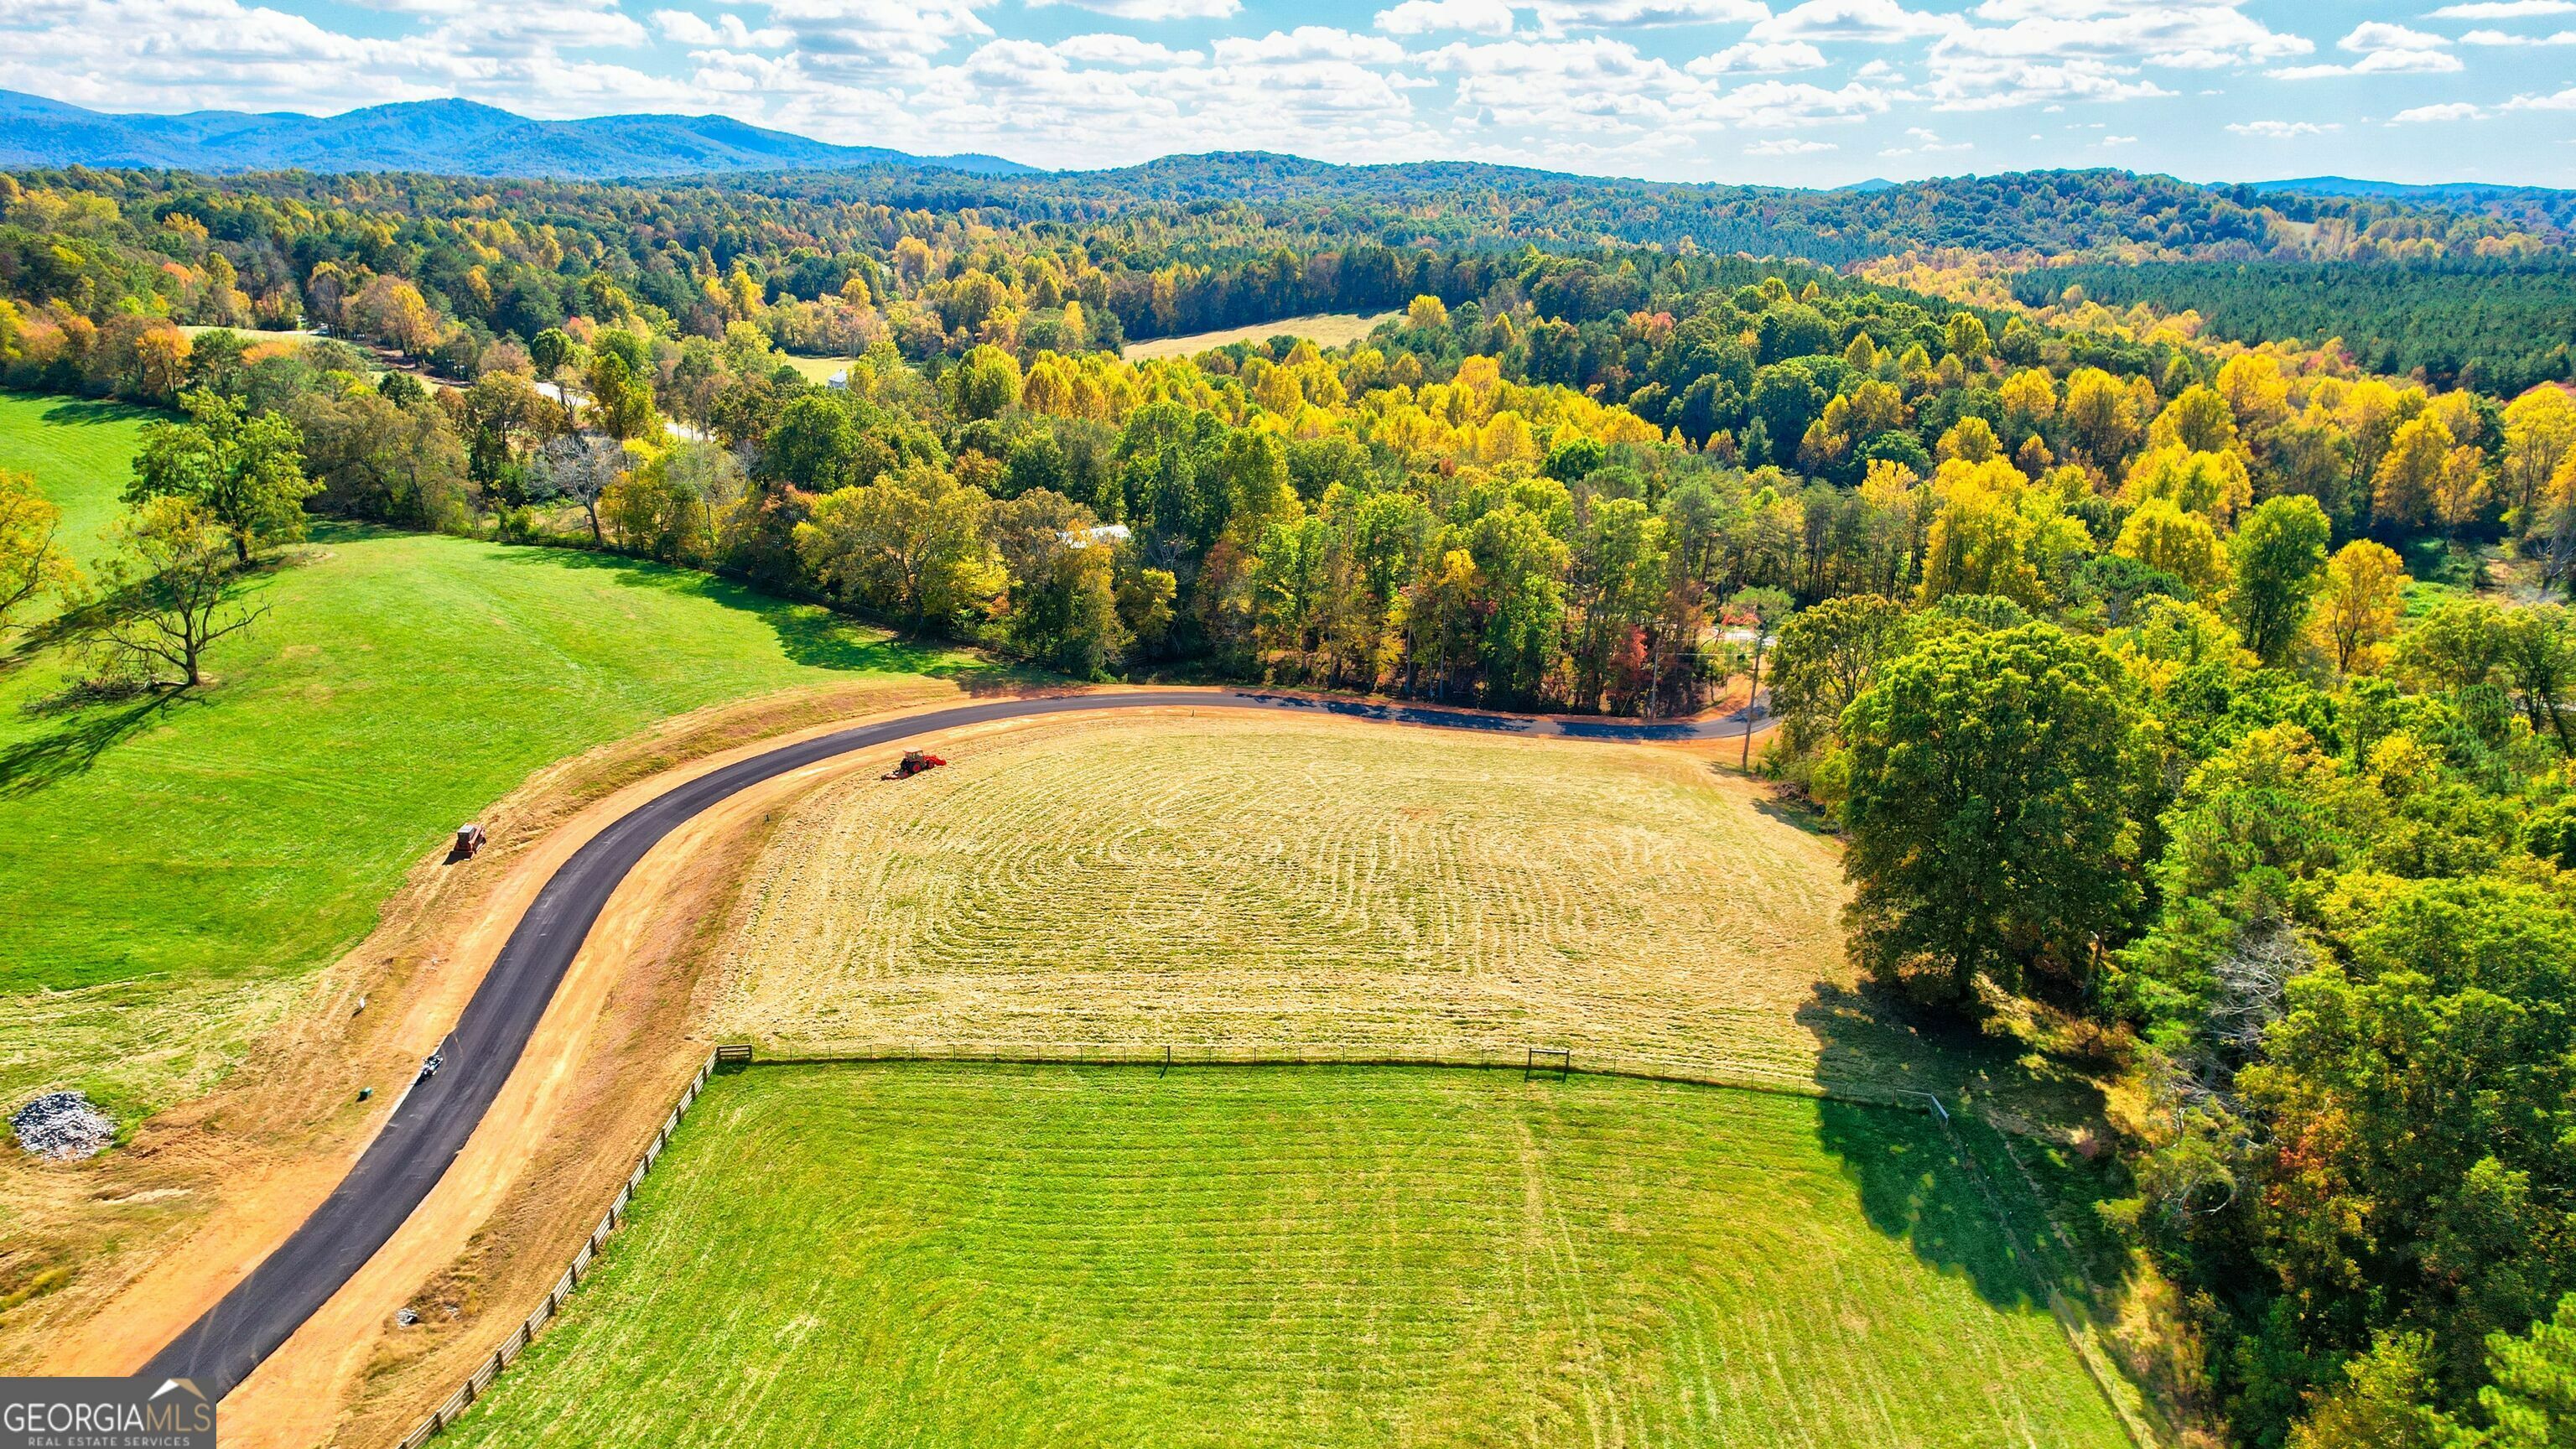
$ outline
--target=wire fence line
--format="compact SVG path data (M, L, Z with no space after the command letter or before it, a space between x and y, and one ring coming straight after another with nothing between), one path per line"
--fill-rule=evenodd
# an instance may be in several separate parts
M1519 1049L1249 1048L1223 1044L1103 1045L1077 1044L1060 1047L919 1047L763 1056L763 1066L905 1064L1150 1067L1166 1074L1175 1067L1397 1067L1503 1071L1568 1080L1577 1075L1760 1092L1923 1112L1936 1126L1988 1209L2007 1255L2029 1278L2135 1449L2153 1449L2163 1440L2134 1404L2136 1394L2096 1342L2089 1315L2062 1295L2036 1250L2026 1254L1997 1185L1962 1135L1947 1103L1929 1090L1865 1082L1828 1082L1755 1068L1683 1068L1641 1059L1530 1045ZM466 1412L555 1316L593 1267L644 1179L719 1065L751 1066L756 1059L750 1044L724 1044L711 1051L575 1256L544 1299L442 1404L400 1440L397 1449L420 1449ZM2045 1221L2071 1255L2073 1251L2016 1156L2012 1161Z
M992 1045L908 1042L885 1046L856 1045L762 1053L761 1065L893 1064L1283 1067L1287 1066L1414 1067L1592 1076L1716 1087L1917 1109L1934 1095L1917 1089L1860 1080L1823 1080L1753 1065L1713 1065L1562 1047L1460 1047L1249 1045L1221 1042L1184 1044L1139 1042Z
M715 1048L683 1090L652 1141L618 1189L609 1206L544 1299L435 1411L426 1417L399 1441L399 1449L420 1449L463 1414L490 1386L502 1371L517 1358L561 1308L578 1284L590 1273L608 1239L623 1218L632 1198L719 1063L749 1062L749 1047Z

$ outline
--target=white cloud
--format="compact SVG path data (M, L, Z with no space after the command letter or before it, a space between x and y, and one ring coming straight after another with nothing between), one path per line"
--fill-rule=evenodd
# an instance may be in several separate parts
M2526 36L2485 29L2467 31L2459 39L2462 44L2481 46L2510 47L2576 45L2576 30L2562 30L2546 36Z
M1888 111L1892 102L1888 93L1857 82L1832 90L1805 83L1758 81L1735 88L1704 107L1702 113L1732 126L1750 129L1777 129L1821 122L1856 121Z
M1973 143L1964 141L1946 142L1934 131L1921 127L1909 127L1906 132L1912 143L1903 147L1885 149L1877 153L1883 158L1898 158L1920 154L1934 154L1963 152L1973 149Z
M2267 73L2275 79L2300 80L2352 75L2458 72L2465 68L2457 57L2441 51L2410 51L2392 50L2373 53L2350 65L2322 64L2281 68Z
M2389 23L2370 21L2358 25L2337 44L2340 49L2358 52L2411 51L2441 48L2448 43L2444 37Z
M2428 13L2433 18L2493 20L2559 14L2576 13L2576 0L2473 0L2473 3L2448 4Z
M2273 31L2228 3L2200 0L2180 4L2145 3L2141 0L2074 0L2036 8L2026 7L2023 0L1989 0L1975 12L1980 18L2009 21L2002 25L1964 28L1937 39L1935 52L2037 60L2085 58L2135 60L2166 67L2204 69L2244 65L2309 53L2314 46L2302 37Z
M1895 0L1805 0L1801 4L1756 23L1749 33L1756 40L1848 41L1870 43L1892 43L1945 35L1964 27L1956 16L1907 11Z
M1589 127L1622 134L1683 124L1689 101L1701 84L1659 58L1646 57L1624 41L1595 37L1581 40L1515 40L1484 44L1453 44L1416 58L1428 71L1456 76L1455 103L1475 124L1563 131Z
M2126 136L2113 135L2103 137L2098 144L2105 149L2121 147L2135 144L2138 138L2134 136Z
M1405 0L1401 3L1374 16L1374 28L1391 34L1414 35L1450 31L1499 36L1509 35L1514 27L1514 11L1504 0Z
M2547 95L2518 95L2503 103L2501 109L2512 111L2542 110L2547 111L2576 110L2576 86Z
M1260 38L1228 36L1217 39L1212 46L1217 62L1226 65L1264 64L1271 65L1323 61L1386 65L1406 60L1404 49L1394 41L1324 26L1302 26L1288 32L1273 31Z
M790 43L793 33L783 28L750 29L739 16L729 12L720 14L713 23L691 12L665 10L653 12L651 20L664 37L685 45L704 47L722 46L737 49L775 49Z
M771 23L792 30L800 70L862 78L918 70L932 57L960 41L992 35L992 29L975 13L977 0L785 0L769 0Z
M2360 54L2362 58L2348 65L2322 64L2276 69L2269 73L2275 78L2293 80L2349 75L2458 72L2464 68L2462 62L2442 48L2450 44L2446 38L2398 25L2373 21L2359 24L2337 44L2339 49Z
M1191 19L1221 19L1233 16L1242 9L1241 0L1026 0L1032 8L1061 3L1120 19L1151 22Z
M1774 74L1818 68L1826 64L1825 56L1815 46L1802 42L1772 42L1744 41L1687 63L1685 69L1693 74L1708 76L1737 73Z
M1576 30L1604 30L1761 21L1770 17L1768 7L1760 0L1520 0L1528 8L1533 9L1543 34L1557 35Z
M1057 54L1077 63L1136 68L1144 68L1197 63L1205 58L1199 51L1178 51L1128 35L1115 33L1092 33L1074 36L1058 42L1052 47Z
M2479 106L2465 101L2419 106L2400 111L2390 119L2389 124L2406 124L2455 121L2483 118L2485 111Z
M1758 141L1743 147L1743 154L1750 156L1792 156L1834 151L1839 148L1835 143L1783 137Z
M2174 92L2136 76L2135 67L2079 58L2053 64L1935 51L1931 59L1932 78L1925 91L1939 110L1965 112L2012 108L2026 105L2074 102L2115 102L2172 96Z
M2341 129L2341 123L2300 121L2259 120L2249 122L2228 124L2225 129L2234 134L2267 139L2284 139L2327 134Z

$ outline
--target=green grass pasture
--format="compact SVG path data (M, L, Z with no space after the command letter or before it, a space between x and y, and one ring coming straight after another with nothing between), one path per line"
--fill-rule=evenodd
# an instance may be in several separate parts
M0 647L0 1103L55 1084L84 1086L127 1118L206 1085L303 977L362 938L409 866L445 834L544 766L688 709L863 673L952 669L961 657L894 644L883 632L700 574L611 557L316 523L312 545L284 552L248 590L268 616L211 652L209 689L91 706L65 703L66 657L41 641ZM0 395L0 466L29 470L65 511L67 542L93 539L118 510L140 413L82 401Z
M1524 1082L1518 1072L1345 1068L1123 1068L827 1065L758 1067L714 1083L645 1187L598 1275L448 1440L465 1446L1288 1446L1373 1445L2098 1446L2125 1445L2117 1422L2000 1241L1984 1203L1929 1122L1905 1112L1792 1097L1601 1078Z

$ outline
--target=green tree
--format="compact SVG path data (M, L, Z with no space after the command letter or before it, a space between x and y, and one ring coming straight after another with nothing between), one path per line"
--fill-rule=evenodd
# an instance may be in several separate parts
M2576 1293L2561 1298L2551 1318L2534 1323L2527 1335L2491 1334L2486 1343L2490 1383L2480 1389L2476 1400L2486 1428L2456 1430L2446 1449L2565 1449L2576 1442Z
M2002 631L1951 633L1891 662L1843 717L1849 764L1846 872L1857 890L1848 917L1856 957L1880 980L1913 982L1952 1002L1969 1002L1980 976L2014 990L2036 969L2081 977L2120 931L2140 898L2135 873L2140 835L2130 813L2136 719L2114 664L2097 646L2042 623Z
M2576 1287L2576 1177L2565 1150L2576 1130L2576 911L2542 888L2492 879L2400 881L2358 882L2334 919L2332 958L2288 982L2285 1015L2263 1036L2263 1057L2237 1079L2265 1128L2250 1222L2261 1268L2287 1297L2292 1332L2309 1355L2351 1352L2371 1333L2424 1332L2440 1379L2456 1397L2478 1378L2487 1335L2522 1330Z
M2312 600L2324 578L2331 528L2320 506L2306 495L2285 495L2266 500L2248 513L2230 544L2231 587L2226 603L2226 615L2239 627L2248 648L2268 665L2283 662L2303 631Z
M954 404L959 417L969 420L995 418L1020 401L1023 377L1017 360L1009 353L987 344L972 349L952 372Z
M796 526L798 549L816 583L835 596L904 616L917 631L932 617L945 617L1005 586L983 528L990 499L981 490L960 486L946 471L925 465L911 465L866 486L841 489L816 501L811 519Z
M229 536L238 561L247 562L258 548L305 537L304 500L319 488L303 472L302 436L294 423L272 411L246 417L241 403L203 389L194 389L181 396L189 423L155 422L144 429L125 501L136 505L156 497L183 497L195 501Z
M1906 635L1904 610L1896 601L1874 593L1827 598L1790 618L1780 631L1772 665L1772 709L1793 741L1816 741L1837 727L1844 711L1868 689L1884 660L1899 649Z
M552 381L572 361L576 348L569 334L559 327L548 327L538 332L530 341L529 356L541 379Z
M248 628L268 610L241 607L235 601L241 578L227 552L233 536L200 501L183 495L148 497L119 523L113 536L118 549L105 568L104 642L121 665L153 684L191 688L204 684L202 657L214 642Z
M2509 609L2503 617L2500 639L2503 672L2521 701L2533 733L2556 739L2563 754L2576 754L2576 739L2571 739L2570 692L2576 690L2576 619L2565 606L2553 604Z

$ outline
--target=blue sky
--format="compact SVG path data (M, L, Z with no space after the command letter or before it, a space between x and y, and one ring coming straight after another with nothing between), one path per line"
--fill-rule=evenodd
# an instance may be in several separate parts
M331 112L387 100L461 96L552 118L641 110L721 113L830 140L933 152L984 150L1045 166L1114 166L1174 152L1259 147L1347 162L1459 157L1664 179L1834 185L1861 179L2105 164L2202 180L2257 180L2328 172L2397 180L2483 180L2576 186L2576 0L1936 0L631 0L12 0L0 9L0 85L112 110L250 109Z

